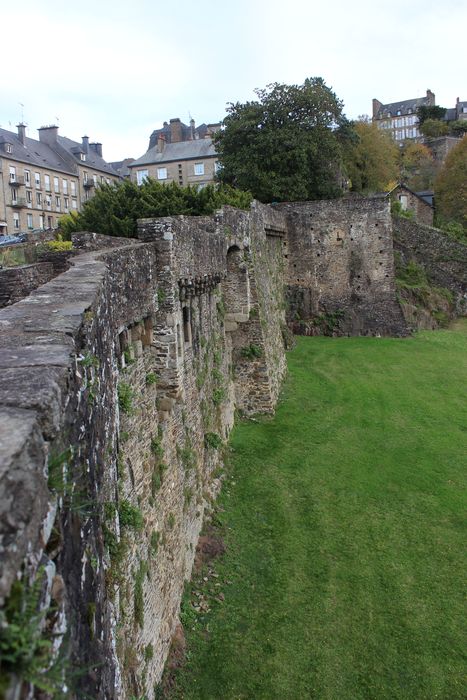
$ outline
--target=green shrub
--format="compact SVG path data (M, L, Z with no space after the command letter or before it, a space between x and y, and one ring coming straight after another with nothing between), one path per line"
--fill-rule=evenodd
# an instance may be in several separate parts
M127 500L122 500L119 504L118 510L120 526L123 528L131 528L140 531L144 525L144 520L140 509L134 506Z
M118 402L120 410L124 413L131 415L133 412L133 405L134 393L130 385L124 382L120 382L117 389L118 397Z
M255 344L251 343L251 344L241 349L241 355L244 359L253 360L262 357L263 351L261 347Z
M153 555L156 555L158 550L159 545L160 533L156 531L151 532L150 543L151 550Z
M146 374L145 382L147 386L150 386L156 384L157 380L157 374L154 372L150 372Z
M205 433L204 438L204 443L206 448L219 449L223 443L221 437L216 433L208 432L210 433Z
M47 250L59 252L68 251L72 249L73 245L71 241L65 240L54 240L48 241L40 245L43 250Z

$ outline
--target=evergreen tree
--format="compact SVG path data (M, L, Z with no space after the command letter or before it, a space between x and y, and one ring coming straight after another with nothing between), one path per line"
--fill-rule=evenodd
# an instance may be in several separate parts
M263 202L294 200L308 200L338 196L341 192L341 150L336 130L343 122L342 103L320 78L305 79L304 85L288 85L276 83L255 91L258 99L247 103L231 103L221 131L216 134L215 141L222 168L218 176L221 181L252 192L253 196Z

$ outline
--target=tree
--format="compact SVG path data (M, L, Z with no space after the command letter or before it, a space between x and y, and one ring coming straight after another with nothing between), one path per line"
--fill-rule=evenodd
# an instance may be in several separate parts
M440 120L432 119L426 119L419 127L420 132L426 137L437 137L447 135L449 131L448 125L444 122Z
M400 180L410 188L415 191L432 189L436 172L436 166L433 155L428 147L424 144L413 142L406 142L401 152Z
M420 106L417 110L417 114L419 122L419 125L421 125L427 120L433 120L440 121L444 119L447 109L436 105L430 106Z
M450 132L455 136L463 136L467 131L467 120L455 120L457 121L450 122L449 125Z
M435 181L435 202L437 217L441 223L454 222L461 224L467 233L467 134L462 139L449 153Z
M127 180L120 184L103 185L99 187L92 199L85 203L82 211L75 217L64 216L59 222L63 233L69 236L72 232L85 230L109 235L125 237L135 237L137 232L137 219L168 216L183 214L190 215L209 215L226 203L239 208L248 208L251 201L251 194L228 187L209 185L200 190L193 186L181 187L175 183L164 185L149 177L141 186Z
M345 169L351 182L351 191L364 193L383 191L387 189L390 182L398 179L399 166L398 168L399 151L397 146L389 134L381 129L367 117L363 116L358 121L351 123L350 127L354 134L353 138L348 136L343 143Z
M343 122L342 103L320 78L310 78L305 80L303 85L288 85L276 83L255 91L258 99L250 102L230 104L222 129L214 138L221 166L219 177L220 181L251 191L253 196L263 202L291 200L307 200L338 196L341 192L340 184L341 166L341 149L336 132L337 127Z

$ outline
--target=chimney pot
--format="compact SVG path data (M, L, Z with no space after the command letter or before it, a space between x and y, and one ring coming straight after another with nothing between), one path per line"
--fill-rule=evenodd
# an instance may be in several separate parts
M25 146L26 132L26 125L22 123L21 123L17 125L18 133L18 137L21 142L23 146Z
M182 126L180 118L174 118L170 120L171 141L172 143L181 142L183 139L182 130Z

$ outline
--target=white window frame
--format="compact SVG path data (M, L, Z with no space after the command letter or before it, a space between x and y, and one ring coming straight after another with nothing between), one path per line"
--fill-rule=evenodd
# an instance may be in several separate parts
M137 176L137 183L139 186L143 184L144 181L148 179L149 175L147 169L143 170L138 170L136 174Z
M199 176L201 176L205 174L204 162L199 162L201 163L195 163L194 166L194 175Z
M41 177L40 173L36 172L35 173L35 185L36 189L40 189L41 187Z
M9 181L12 182L16 182L16 168L13 166L9 166Z
M76 195L76 183L75 181L71 181L70 183L71 195Z
M31 230L34 228L33 225L33 215L29 213L27 215L27 227L30 231Z
M25 169L24 172L24 176L25 184L28 186L30 186L31 179L30 176L30 171Z
M40 192L36 192L36 202L37 206L41 207L42 205L42 193Z
M13 214L13 219L14 229L20 229L20 220L18 212Z
M44 185L46 192L51 192L50 175L46 174L44 176Z
M60 192L59 185L59 179L58 177L54 177L53 179L54 183L54 191L55 193L59 193Z
M11 144L7 143L6 142L5 147L6 152L11 154L12 152L12 148Z
M165 167L160 167L162 168L157 168L157 179L160 180L166 180L168 177L167 168Z

